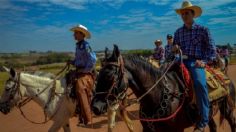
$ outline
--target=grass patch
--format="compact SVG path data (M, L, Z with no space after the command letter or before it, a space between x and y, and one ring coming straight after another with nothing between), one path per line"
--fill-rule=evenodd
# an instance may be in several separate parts
M0 72L0 95L1 95L3 91L4 85L6 81L9 77L9 76L7 72Z
M236 63L236 56L231 56L230 59L230 64L235 65Z

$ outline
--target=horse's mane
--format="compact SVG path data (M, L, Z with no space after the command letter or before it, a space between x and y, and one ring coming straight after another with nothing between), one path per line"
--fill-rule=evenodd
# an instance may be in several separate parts
M25 73L27 72L23 72L19 75L21 76L20 79L22 84L29 86L33 88L39 88L52 87L54 84L54 79L47 77L49 76L44 77L46 76L39 76L38 73L33 74ZM64 81L58 80L56 80L56 91L60 93L63 93L66 86L65 87ZM60 88L63 87L64 87L64 88Z
M27 82L29 83L27 84L32 83L34 83L34 85L41 84L45 84L46 85L54 80L52 79L47 76L46 77L44 76L39 76L38 72L37 74L32 73L22 72L21 75L21 81L22 79Z
M144 70L145 72L149 74L153 77L155 78L159 75L161 74L160 70L156 68L151 64L147 61L148 60L144 58L136 55L130 55L126 56L123 58L128 60L128 63L131 63L132 67L135 68L140 71L140 70Z
M42 71L37 71L33 72L24 72L31 75L42 77L47 78L53 79L54 77L55 79L55 75L51 73L49 73Z
M54 74L41 71L37 71L33 73L33 75L40 76L40 77L44 77L52 79L56 77L55 76Z

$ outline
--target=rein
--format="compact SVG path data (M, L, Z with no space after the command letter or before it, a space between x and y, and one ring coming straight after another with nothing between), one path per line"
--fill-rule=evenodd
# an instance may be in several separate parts
M67 68L67 70L69 69L69 65L66 65L65 67L58 72L52 82L48 85L39 93L32 97L28 97L19 103L17 106L20 111L22 116L28 121L34 124L44 124L51 120L56 114L60 108L61 106L60 104L58 109L57 107L57 110L53 113L51 117L47 119L47 117L46 110L48 106L51 101L55 94L55 93L54 94L52 92L56 92L55 91L56 84L56 80L60 78L62 76L60 76L62 72L64 72ZM40 95L50 87L53 82L53 90L52 90L51 95L49 99L44 108L44 117L45 117L43 122L36 122L31 120L26 116L21 108L22 107L32 100L33 100L34 97L38 97ZM17 83L16 87L17 86L16 88L19 92L22 100L22 95L20 91L20 72L19 75L16 85ZM53 95L53 97L51 96Z
M176 62L177 58L176 58L171 62L170 62L164 73L162 75L153 85L153 86L148 89L145 93L138 98L133 100L132 102L125 106L120 103L117 97L116 98L116 102L118 102L122 109L124 109L126 112L125 108L134 104L135 104L139 103L141 99L142 99L156 87L159 83L165 76L169 70L174 64ZM136 119L141 121L152 122L157 122L166 121L171 119L175 117L180 110L181 110L183 105L185 101L186 94L187 89L185 89L185 92L183 94L181 103L175 112L168 116L169 117L159 118L139 118L134 115L131 113L127 111L127 113ZM119 59L118 62L118 64L110 63L106 64L109 65L114 65L119 67L123 69L124 69L124 62L123 64L119 64ZM111 92L116 82L113 78L113 82L111 88L109 90L108 94L111 94ZM182 52L180 49L180 58L181 63L183 63L182 56ZM100 92L102 93L97 93L100 94L104 94L108 92ZM120 58L123 60L121 56L118 58ZM183 76L183 71L181 71L182 73ZM126 91L126 90L127 89L123 90Z
M149 91L147 91L137 99L137 102L140 102L141 98L142 99L156 87L159 83L165 76L169 70L173 65L175 63L176 59L174 59L169 65L165 71L162 75L155 83L152 87L147 90Z

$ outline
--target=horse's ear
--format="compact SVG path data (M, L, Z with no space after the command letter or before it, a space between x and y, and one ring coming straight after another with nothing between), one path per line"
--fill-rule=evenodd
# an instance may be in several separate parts
M10 74L12 78L15 78L16 74L15 70L12 68L10 68Z
M10 69L4 66L2 66L3 68L6 72L10 72Z
M117 45L115 44L114 43L113 55L116 55L114 56L119 57L120 55L120 51Z
M108 50L109 50L106 46L105 51L105 59L109 58L108 57Z

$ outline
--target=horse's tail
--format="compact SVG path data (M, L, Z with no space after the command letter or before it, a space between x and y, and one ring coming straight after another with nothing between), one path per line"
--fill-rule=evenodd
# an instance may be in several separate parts
M236 90L234 85L232 81L231 80L229 86L229 90L230 92L228 96L227 94L226 101L223 102L226 103L222 105L229 105L229 108L233 110L234 110L234 109L236 105ZM222 114L220 114L220 125L222 125L224 119L224 115Z

